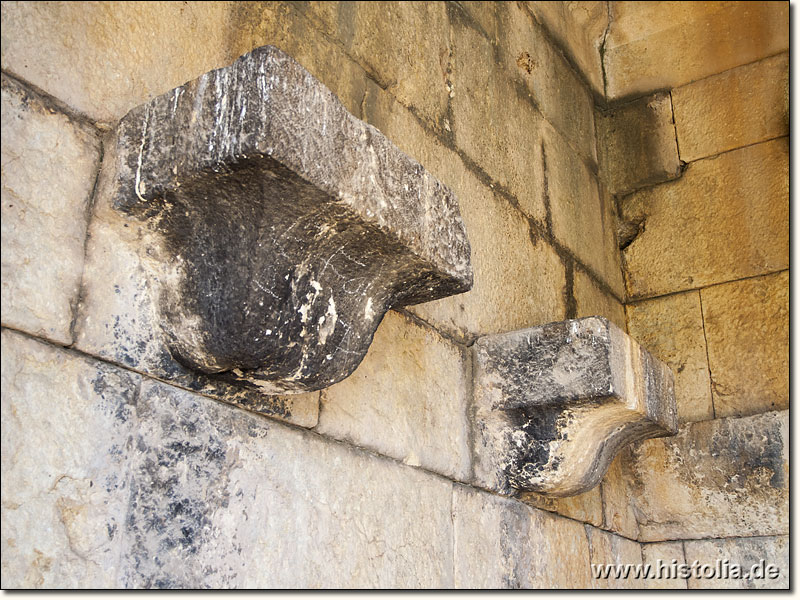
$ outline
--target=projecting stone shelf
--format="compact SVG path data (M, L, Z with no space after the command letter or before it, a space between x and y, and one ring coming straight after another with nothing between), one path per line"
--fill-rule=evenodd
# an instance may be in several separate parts
M528 491L554 496L570 496L589 490L600 481L617 452L628 443L649 438L674 435L677 431L677 416L671 371L615 325L599 316L548 324L544 326L480 338L475 345L475 368L476 477L480 485L505 494Z
M119 124L110 157L115 171L109 193L114 208L145 223L152 236L148 242L149 280L155 291L155 309L171 354L183 365L205 374L232 373L271 394L321 389L348 376L362 359L386 310L463 292L472 288L470 249L454 195L419 164L399 150L376 129L352 116L332 93L289 56L269 45L243 56L230 66L212 71L131 111Z

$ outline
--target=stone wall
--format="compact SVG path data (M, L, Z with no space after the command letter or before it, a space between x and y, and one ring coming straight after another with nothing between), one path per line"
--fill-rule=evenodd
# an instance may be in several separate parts
M782 567L788 585L788 229L786 73L786 47L773 48L775 35L701 73L694 67L656 84L623 61L637 54L631 38L663 35L636 26L635 3L511 2L355 3L351 2L65 3L5 2L2 7L2 308L3 342L2 397L2 587L641 587L679 583L592 578L590 563L762 556ZM104 243L93 196L106 134L130 109L266 43L281 47L334 92L353 115L373 125L456 193L471 245L475 287L467 293L387 313L360 368L339 384L296 400L291 418L269 418L151 378L79 342L93 326L84 301L90 283L85 250ZM674 368L683 429L676 439L642 443L621 455L600 487L574 498L503 498L475 486L471 448L472 345L478 337L594 313L610 318ZM781 2L756 11L757 22L782 32ZM729 28L756 18L736 3L718 22ZM110 273L124 257L112 247L100 261ZM644 163L624 159L639 143L649 148ZM691 23L706 16L673 9Z

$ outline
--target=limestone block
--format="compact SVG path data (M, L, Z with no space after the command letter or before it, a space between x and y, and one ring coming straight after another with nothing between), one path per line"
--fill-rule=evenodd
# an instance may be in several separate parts
M411 312L446 332L470 342L478 335L505 332L562 319L566 316L564 289L566 283L564 266L558 254L545 240L531 235L530 225L521 213L485 186L471 173L464 170L454 187L459 199L460 209L470 236L471 262L474 273L473 289L466 293L410 307Z
M633 447L633 460L623 465L625 480L629 482L628 496L638 517L642 541L658 541L674 539L730 537L765 535L782 535L788 533L788 410L749 417L718 419L685 425L676 437L663 440L649 440Z
M697 561L701 564L714 566L723 577L703 577L703 572L687 580L689 589L790 589L789 536L737 538L704 540L689 540L685 541L686 561L690 565ZM735 562L741 570L741 577L736 577L730 567ZM768 572L768 565L773 567Z
M783 138L728 152L717 157L692 163L679 180L636 192L621 200L621 221L637 226L639 232L623 251L627 289L631 300L702 287L716 283L777 271L789 267L789 235L788 142Z
M611 463L601 484L602 490L604 517L603 524L605 528L631 539L639 539L639 527L633 504L630 499L630 492L627 465L633 461L632 445L621 450Z
M451 103L453 121L450 125L456 146L466 154L492 181L492 185L498 185L513 195L527 214L541 223L546 221L541 133L545 121L527 97L519 95L506 74L496 67L492 43L462 18L454 18L451 28L453 48L453 96Z
M608 23L608 3L597 1L572 2L566 1L530 1L525 4L538 20L559 43L560 47L579 68L583 77L589 84L594 94L600 97L605 95L600 50Z
M684 552L684 542L662 542L641 544L642 557L643 563L651 565L653 576L645 581L649 589L687 589L687 579L681 576L680 565L687 563Z
M142 588L325 588L452 587L453 557L451 512L452 484L438 477L266 419L148 379L142 385L136 461L133 465L128 533L130 537L120 586Z
M413 466L419 466L462 481L468 478L470 467L470 449L468 444L466 351L446 340L430 328L421 326L409 317L390 311L385 316L362 363L350 377L322 392L318 432L397 459Z
M496 42L500 62L512 79L521 83L528 96L536 105L546 120L554 126L575 151L591 164L595 164L597 159L595 143L594 106L592 95L585 83L547 36L522 3L504 2L497 4L498 20Z
M561 498L532 492L522 493L517 496L520 501L537 508L568 517L575 520L597 526L603 526L603 499L600 485L586 492L574 496Z
M163 341L152 335L152 344L165 344L176 361L191 370L233 381L243 380L268 393L309 391L325 387L349 375L361 360L385 310L468 290L472 281L468 243L453 193L371 127L351 116L328 90L286 54L269 45L244 56L229 67L211 72L130 112L119 124L104 163L100 191L117 211L145 224L142 243L153 312L161 326ZM101 315L106 324L115 315Z
M602 565L639 565L643 563L641 546L638 542L586 525L586 533L589 543L590 557L592 568L596 569ZM626 577L620 574L605 572L601 571L602 575L598 576L593 572L593 589L642 589L647 587L647 580L643 577L636 577L632 569Z
M699 290L627 304L628 332L658 358L666 363L675 375L675 391L679 422L701 421L714 418L715 414L712 399L707 355L706 338Z
M608 319L624 331L627 330L624 306L613 296L599 286L597 282L582 269L576 268L574 274L574 281L573 290L576 302L577 317L596 316L601 316Z
M615 454L628 443L650 437L675 434L677 424L671 372L613 324L601 317L588 317L482 338L475 343L474 418L475 477L480 486L505 494L513 494L517 491L533 491L555 496L570 496L586 491L599 483Z
M2 588L106 588L116 586L120 557L125 545L126 514L130 494L128 471L137 419L136 397L140 376L31 339L24 335L4 330L2 334L2 501Z
M638 99L605 112L598 112L596 116L600 170L612 194L623 194L641 187L677 178L681 172L671 99L669 93L659 93Z
M377 83L395 97L405 106L413 109L431 123L438 123L446 111L451 89L448 38L447 4L439 2L349 2L313 1L299 4L298 8L327 33L337 39Z
M612 197L599 187L596 176L553 128L547 126L544 131L545 172L547 180L547 195L550 211L553 235L573 253L582 263L588 267L620 297L624 296L624 291L618 246L615 235L615 217Z
M672 94L681 159L688 162L744 146L789 134L789 57L787 52L752 64L742 66L675 89Z
M717 417L750 415L789 407L789 271L780 273L706 288L701 291L715 412Z
M99 164L100 143L94 131L53 109L40 97L4 75L2 81L2 324L67 345L73 342L71 327L80 288L89 206Z
M680 86L787 50L789 46L789 6L784 2L741 2L616 2L611 5L610 29L605 43L604 66L607 79L607 95L610 100Z
M503 588L590 588L592 584L589 569L589 551L583 524L535 509L513 500L503 498L462 486L455 485L453 500L454 534L455 587L472 589Z

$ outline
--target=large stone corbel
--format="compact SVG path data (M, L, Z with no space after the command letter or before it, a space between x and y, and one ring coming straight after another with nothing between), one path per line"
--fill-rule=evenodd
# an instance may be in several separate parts
M649 438L673 435L678 431L672 372L614 324L602 317L587 317L481 338L475 344L475 433L476 478L479 485L509 495L529 491L554 496L571 496L588 490L600 482L614 456L625 444Z
M210 72L129 112L120 123L104 164L105 193L112 207L146 226L148 287L164 340L173 358L192 371L248 382L267 393L291 393L324 388L348 376L361 361L385 312L390 308L432 300L466 291L472 286L469 246L454 194L374 128L349 114L333 93L284 52L267 45L239 58L233 65Z

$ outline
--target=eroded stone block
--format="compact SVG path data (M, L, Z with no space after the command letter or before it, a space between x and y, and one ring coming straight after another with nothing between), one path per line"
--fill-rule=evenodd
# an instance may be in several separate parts
M385 311L394 306L417 303L469 290L472 280L468 242L453 193L387 140L380 132L349 114L333 94L290 57L269 45L239 58L232 66L210 72L131 111L120 123L104 161L99 194L127 225L140 228L132 248L147 282L138 299L141 316L159 325L135 352L142 357L151 346L166 347L176 362L195 372L246 383L270 393L318 390L346 377L360 362ZM84 323L96 328L116 324L114 311L102 311L103 299L90 293ZM138 335L132 321L114 342ZM158 360L144 366L158 370ZM114 222L113 211L104 217Z
M523 491L534 491L555 496L569 496L588 490L599 482L617 451L629 442L676 433L677 427L672 372L604 317L590 317L549 324L535 328L481 338L475 343L475 429L476 479L479 485L507 494Z

